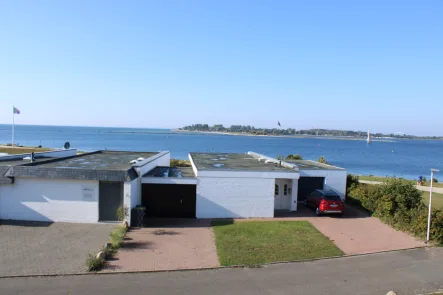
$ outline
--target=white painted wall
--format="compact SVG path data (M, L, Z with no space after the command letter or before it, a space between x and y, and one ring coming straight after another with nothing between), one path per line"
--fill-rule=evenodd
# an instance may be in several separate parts
M290 210L293 211L297 211L298 193L298 179L294 179L293 181L292 179L292 188L291 203Z
M0 185L0 219L7 219L20 220L43 221L65 222L86 223L94 223L98 222L98 214L99 210L98 205L99 181L81 180L42 179L26 178L16 178L14 184L6 185Z
M133 166L139 174L141 176L142 176L154 168L158 166L170 166L170 153L168 152L160 152L160 153L153 156L140 162Z
M128 216L126 217L126 221L127 221L130 226L131 224L131 214L132 216L131 209L136 206L141 204L141 199L139 187L140 186L140 182L139 178L137 178L129 182L124 182L123 191L123 205L129 209L128 212Z
M196 211L196 218L237 218L260 217L274 217L274 186L275 182L274 178L265 179L255 178L237 178L235 177L221 178L199 177L199 182L197 188Z
M346 193L346 186L347 170L300 170L300 176L303 177L309 176L314 177L325 177L325 182L324 189L331 189L338 193L342 199L345 199Z

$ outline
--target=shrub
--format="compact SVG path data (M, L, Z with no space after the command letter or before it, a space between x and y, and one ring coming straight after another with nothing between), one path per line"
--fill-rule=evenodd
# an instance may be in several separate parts
M436 183L438 183L438 180L435 178L433 178L433 182Z
M428 211L422 200L420 192L415 188L413 183L407 180L399 178L389 178L381 185L372 185L353 183L348 187L347 194L347 202L351 204L356 205L367 211L372 213L383 221L399 229L410 232L420 237L425 238L427 227ZM431 240L443 245L443 210L437 209L432 209L430 236ZM348 179L352 177L348 175Z
M115 230L111 232L110 236L110 240L111 246L114 251L120 248L122 244L125 234L126 236L127 229L124 227L120 226L115 229Z
M325 158L324 156L321 156L318 160L319 163L328 164L328 163Z
M101 270L104 266L105 264L105 260L100 258L98 258L93 254L90 253L86 261L86 264L88 271L97 271Z
M117 209L116 213L118 220L121 221L125 220L126 217L129 216L129 208L126 206L121 206Z
M108 258L115 254L116 252L116 250L115 250L111 247L104 246L100 251L102 251L104 253L106 258Z
M349 174L347 176L347 180L346 187L348 188L352 188L350 187L355 186L359 184L359 177L355 175Z
M401 178L388 178L383 184L379 186L380 194L386 197L392 202L393 206L393 210L397 210L408 211L413 209L416 210L423 206L423 204L420 191L416 189L412 182Z
M297 154L290 154L286 156L285 160L302 160L302 159L301 155Z
M363 184L354 184L348 189L347 200L349 203L357 205L366 211L372 213L376 211L377 205L377 200L379 196L377 192L378 187L373 185Z
M431 213L431 222L430 235L430 239L443 246L443 210L439 209L433 209ZM422 208L411 226L410 231L416 235L422 238L426 238L427 228L428 214L428 210Z
M191 164L189 160L172 159L170 159L170 166L173 167L191 167Z

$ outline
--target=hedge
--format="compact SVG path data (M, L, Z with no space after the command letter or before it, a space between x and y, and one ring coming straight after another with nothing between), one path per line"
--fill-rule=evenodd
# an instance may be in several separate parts
M409 232L421 238L426 237L428 209L424 204L420 193L410 181L400 178L390 178L384 183L380 185L371 185L358 183L358 177L352 176L348 176L347 202L357 206L377 217L384 222L400 230ZM443 246L443 210L433 208L432 213L430 239Z

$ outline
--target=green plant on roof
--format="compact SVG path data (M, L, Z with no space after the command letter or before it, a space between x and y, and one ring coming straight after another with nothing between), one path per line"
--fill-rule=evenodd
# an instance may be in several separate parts
M318 162L324 164L328 164L324 156L321 156L318 160Z
M298 154L290 154L288 155L287 155L285 159L288 160L302 160L302 156Z

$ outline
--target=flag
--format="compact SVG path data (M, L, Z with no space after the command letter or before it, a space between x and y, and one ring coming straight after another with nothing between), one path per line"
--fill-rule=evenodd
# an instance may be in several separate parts
M13 114L20 114L20 110L15 107L13 107Z

